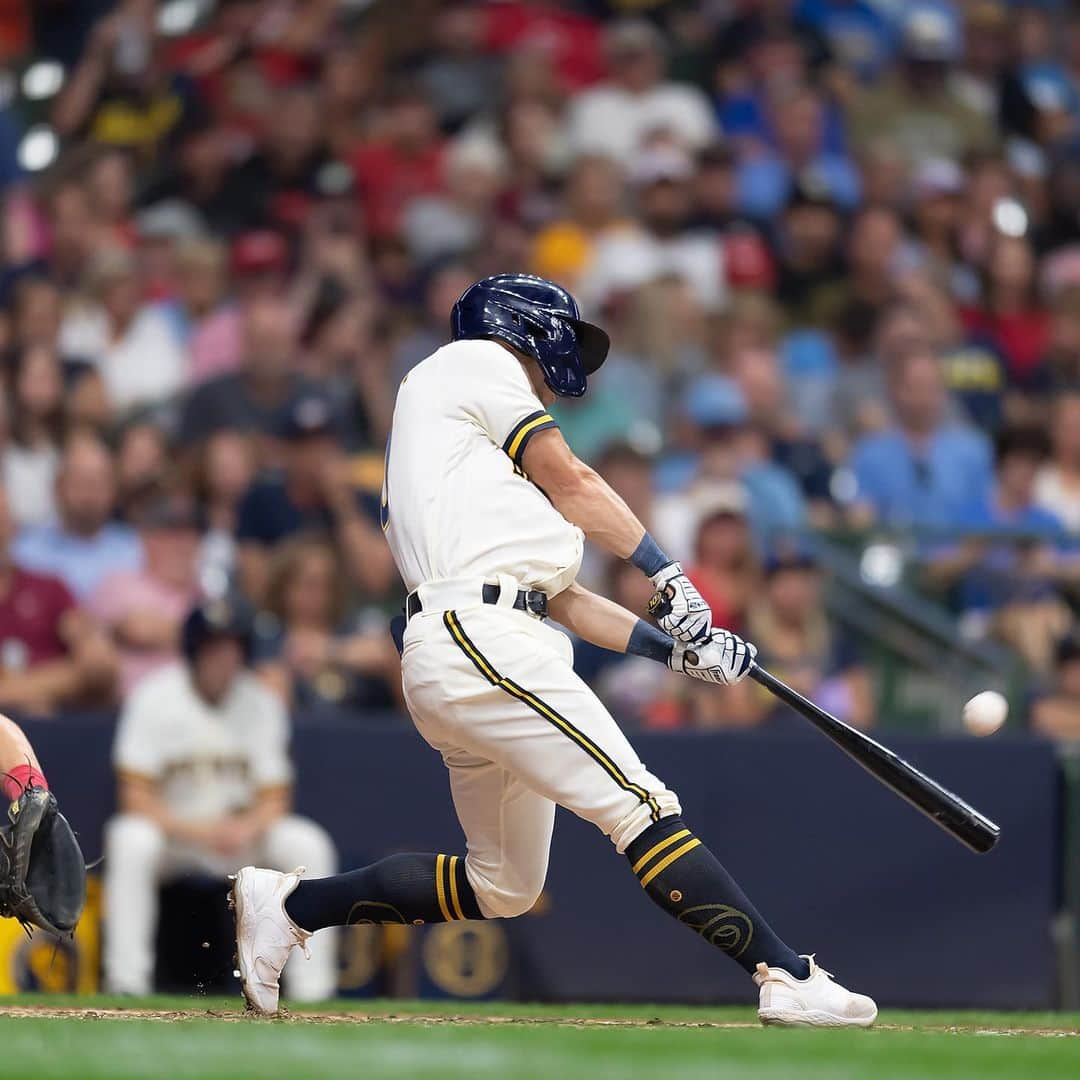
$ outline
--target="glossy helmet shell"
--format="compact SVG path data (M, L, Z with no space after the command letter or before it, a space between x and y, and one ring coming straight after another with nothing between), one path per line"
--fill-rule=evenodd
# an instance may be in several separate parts
M597 370L605 360L610 344L608 336L602 329L581 319L577 303L568 291L548 280L527 274L502 274L486 278L469 287L455 304L451 314L452 339L499 339L538 362L549 389L559 396L579 397L586 393L588 376Z

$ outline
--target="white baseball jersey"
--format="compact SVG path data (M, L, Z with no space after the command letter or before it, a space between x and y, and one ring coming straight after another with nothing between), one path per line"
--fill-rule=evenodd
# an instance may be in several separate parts
M537 397L519 360L499 343L482 340L462 340L445 345L415 367L403 381L398 392L387 455L382 512L383 527L400 573L409 591L429 582L470 577L494 582L498 574L507 574L524 586L556 595L576 578L583 551L583 532L564 518L521 470L522 455L533 435L557 425Z
M220 706L210 705L194 691L186 665L176 664L149 675L129 696L120 716L113 754L116 771L158 780L168 810L187 821L214 820L252 805L257 790L291 784L293 773L288 753L289 723L283 703L247 671L240 674Z

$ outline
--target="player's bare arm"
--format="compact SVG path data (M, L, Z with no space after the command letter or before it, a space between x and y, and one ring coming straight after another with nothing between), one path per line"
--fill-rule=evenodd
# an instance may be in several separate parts
M678 640L701 641L708 637L712 619L710 609L696 588L685 575L680 564L666 555L622 499L598 473L574 455L558 428L553 427L535 434L526 447L523 456L524 471L548 496L564 517L581 528L590 539L618 557L631 561L648 576L670 610L659 618L660 626ZM535 366L523 361L532 380Z
M673 638L620 605L587 589L576 582L549 600L549 610L553 618L583 639L611 651L639 655L666 664L674 670L693 678L709 682L731 684L739 682L749 671L757 650L729 631L714 627L703 641L690 646Z

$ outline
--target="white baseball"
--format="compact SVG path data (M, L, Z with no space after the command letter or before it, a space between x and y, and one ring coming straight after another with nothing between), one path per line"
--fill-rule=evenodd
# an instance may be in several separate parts
M1002 694L993 690L986 690L975 695L965 704L962 714L963 724L968 732L977 736L986 736L994 733L1003 725L1008 713L1008 702Z

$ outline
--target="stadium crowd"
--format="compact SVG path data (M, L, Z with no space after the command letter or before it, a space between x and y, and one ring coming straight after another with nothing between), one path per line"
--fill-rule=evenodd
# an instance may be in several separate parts
M1032 724L1052 735L1080 737L1080 17L1063 3L995 0L714 0L641 2L248 0L43 0L5 5L6 101L0 109L0 379L0 706L37 713L116 702L177 654L179 625L197 598L241 592L258 612L254 668L288 706L342 705L362 715L399 705L396 653L386 627L403 597L377 520L383 454L397 382L447 337L450 305L473 279L514 268L558 279L613 336L613 354L587 397L556 410L570 445L605 474L670 553L684 560L719 621L748 635L778 674L856 724L875 722L874 682L855 642L824 614L816 536L904 536L917 584L954 613L968 635L996 637L1018 651L1045 690L1032 705ZM696 693L660 669L580 646L578 667L625 716L654 727L767 724L770 706L745 684L724 695ZM637 611L648 598L642 576L590 555L585 576Z

